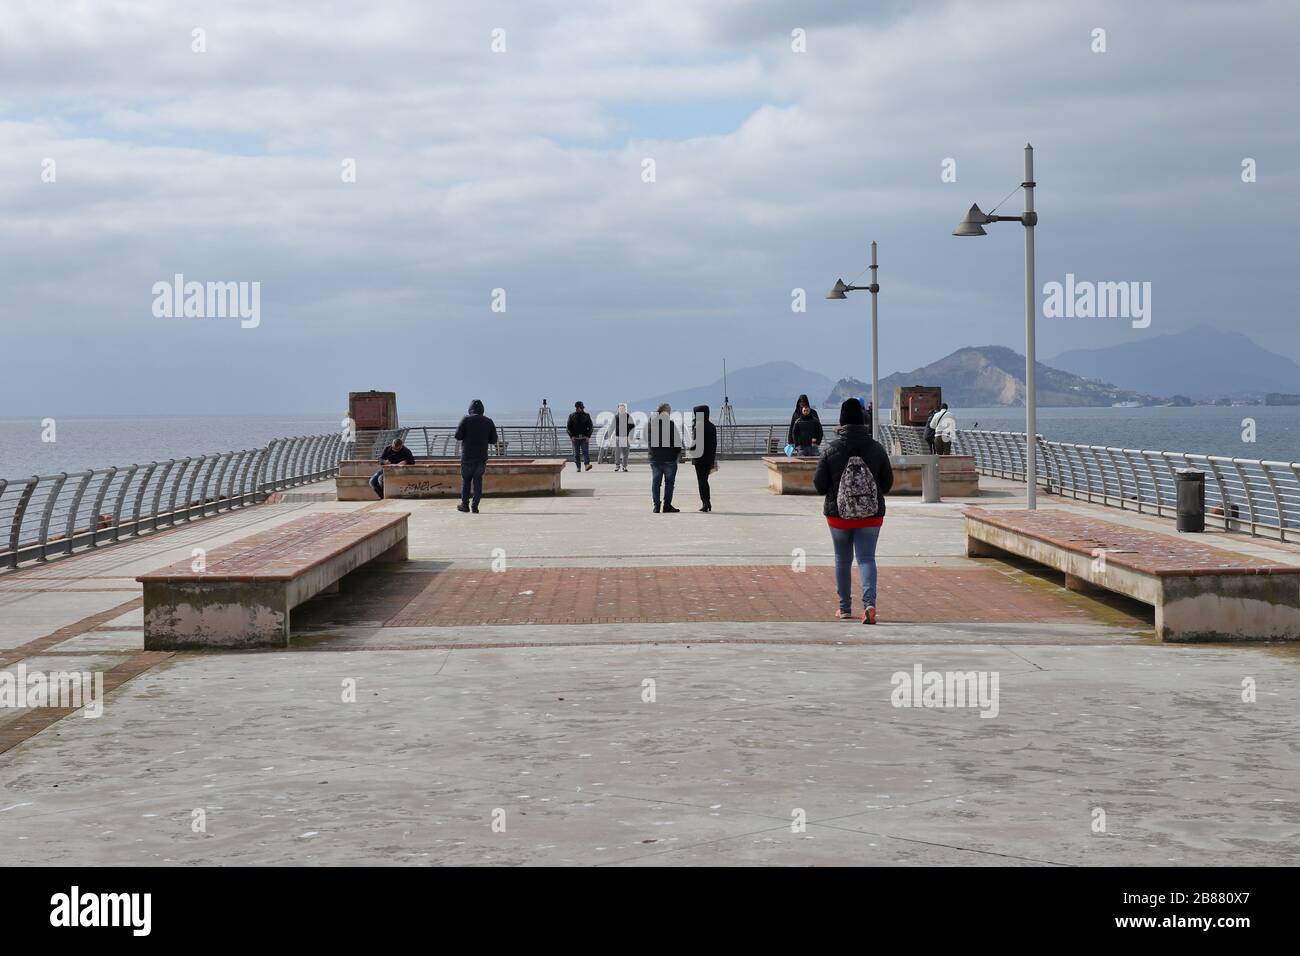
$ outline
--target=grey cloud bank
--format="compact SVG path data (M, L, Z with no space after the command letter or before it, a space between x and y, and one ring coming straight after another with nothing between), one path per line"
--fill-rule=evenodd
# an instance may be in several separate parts
M713 379L724 355L734 368L785 358L833 376L868 377L866 303L825 303L824 289L865 269L870 239L881 242L881 374L925 364L961 345L999 342L1022 349L1020 243L1010 229L973 244L948 235L971 201L988 208L1018 184L1021 145L1037 147L1039 281L1073 274L1102 282L1149 281L1160 304L1148 329L1111 321L1041 317L1040 356L1206 325L1240 330L1273 350L1300 358L1300 327L1293 321L1298 199L1295 46L1300 8L1283 4L1144 3L706 4L670 3L318 4L310 15L257 3L89 5L19 2L0 10L0 251L7 265L0 307L0 400L6 415L330 410L350 388L396 388L417 407L458 407L472 392L497 406L530 408L544 395L563 408L566 389L647 396ZM259 324L153 315L153 285L179 274L197 282L260 282ZM808 313L789 311L793 288L807 289ZM740 125L723 103L757 103ZM1105 54L1089 49L1096 27L1108 31ZM1257 182L1241 181L1244 158L1258 161ZM807 53L790 50L794 28L806 30ZM495 288L508 291L507 311L490 311ZM491 52L494 28L506 30L507 52ZM955 159L957 182L940 181L944 159ZM206 53L192 52L194 29L205 30ZM655 182L642 181L643 159L655 159Z

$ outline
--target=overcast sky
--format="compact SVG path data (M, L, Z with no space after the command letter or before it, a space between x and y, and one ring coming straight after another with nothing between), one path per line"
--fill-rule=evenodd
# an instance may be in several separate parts
M1021 182L1023 144L1036 146L1038 286L1073 272L1079 279L1152 282L1152 324L1142 330L1121 319L1039 319L1039 357L1208 325L1238 329L1267 347L1300 360L1298 134L1300 5L1294 2L712 2L540 0L512 3L353 2L4 0L0 19L0 415L337 411L350 389L396 388L403 409L459 408L474 396L497 408L630 399L714 380L725 355L732 369L784 357L831 376L869 377L869 297L823 300L834 279L859 277L879 240L881 374L917 367L964 345L1005 344L1023 352L1023 230L1003 223L978 240L949 236L972 201L988 210ZM155 317L153 285L180 272L189 281L260 282L260 321ZM791 312L792 290L807 290L807 312ZM1243 159L1257 161L1257 182L1242 182ZM505 289L505 312L492 311L494 289ZM956 183L941 180L947 158L955 161ZM998 212L1019 212L1019 193Z

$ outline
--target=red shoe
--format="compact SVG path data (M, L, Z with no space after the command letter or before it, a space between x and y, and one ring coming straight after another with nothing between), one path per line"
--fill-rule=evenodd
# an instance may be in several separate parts
M862 618L862 622L865 626L867 624L874 625L877 623L876 610L875 606L868 606L865 610Z

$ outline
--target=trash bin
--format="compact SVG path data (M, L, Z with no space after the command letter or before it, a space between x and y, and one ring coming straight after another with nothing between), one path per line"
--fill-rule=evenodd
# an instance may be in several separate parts
M1204 472L1193 469L1177 469L1176 474L1176 529L1180 532L1204 532L1205 498Z

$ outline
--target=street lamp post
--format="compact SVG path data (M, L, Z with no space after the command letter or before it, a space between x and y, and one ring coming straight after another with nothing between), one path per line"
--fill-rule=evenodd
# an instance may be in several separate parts
M866 286L857 286L846 284L839 278L831 292L827 294L826 299L846 299L848 291L869 291L871 295L871 347L872 365L871 376L872 438L878 440L878 426L880 411L878 388L878 298L879 286L878 281L877 242L871 241L871 283Z
M1034 232L1038 219L1034 206L1033 147L1027 143L1024 149L1024 180L1021 185L1025 194L1024 213L1019 216L1003 216L984 214L977 204L972 205L966 216L953 232L954 236L986 236L983 226L990 223L1008 221L1020 222L1024 226L1025 246L1026 400L1026 507L1030 510L1036 509L1037 458L1036 453L1036 345L1035 341L1036 309Z

